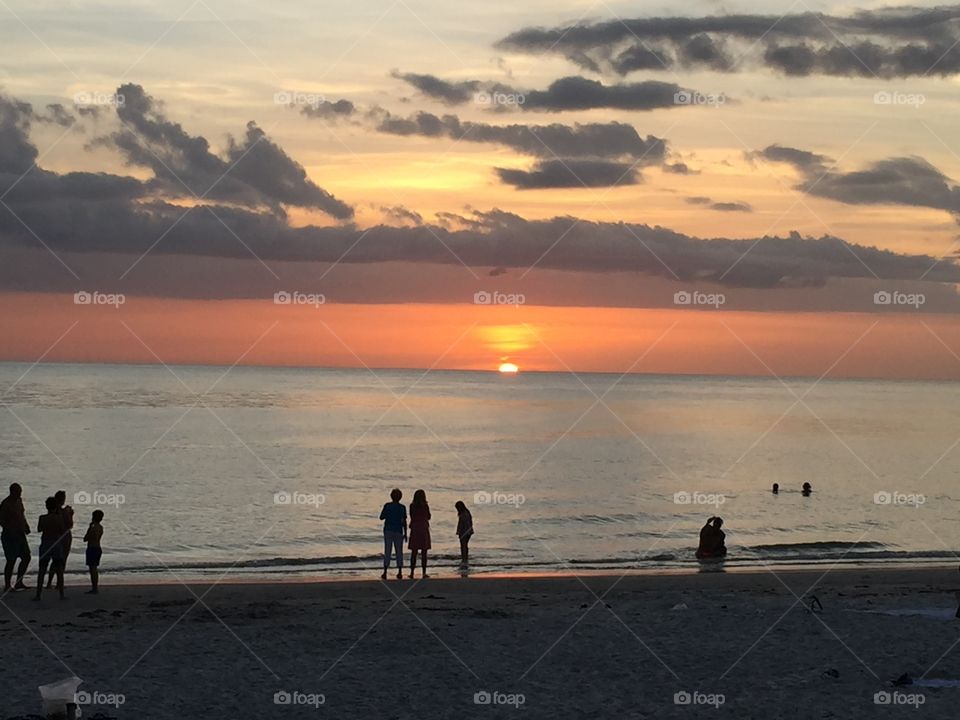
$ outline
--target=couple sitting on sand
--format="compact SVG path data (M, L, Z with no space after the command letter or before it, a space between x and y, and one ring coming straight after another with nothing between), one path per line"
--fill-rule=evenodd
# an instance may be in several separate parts
M725 544L725 534L722 530L723 520L719 517L712 517L707 520L705 525L700 532L699 546L696 552L697 559L713 559L725 557L727 550Z
M407 509L400 501L403 493L397 488L391 491L391 502L385 504L379 518L384 521L384 564L381 579L386 579L392 552L396 555L397 571L397 579L402 579L403 542L407 540ZM410 573L409 578L413 580L418 551L421 553L422 577L427 579L427 551L431 548L430 525L431 514L424 490L420 489L415 492L410 508L409 542L407 548L411 550ZM458 524L456 533L460 540L461 552L461 566L466 567L468 560L468 542L473 533L472 515L461 500L455 504L458 514Z

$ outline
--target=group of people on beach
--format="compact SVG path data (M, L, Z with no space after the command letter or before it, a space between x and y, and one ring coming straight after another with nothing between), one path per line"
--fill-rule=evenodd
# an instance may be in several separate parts
M46 577L46 588L51 589L55 578L60 597L64 598L64 573L66 562L72 547L74 520L74 509L66 503L67 493L62 490L45 500L46 513L38 518L37 530L40 534L38 579L34 599L40 600ZM5 559L4 574L4 593L28 590L24 578L32 557L28 537L31 531L26 515L21 486L14 482L9 489L9 494L0 504L0 538ZM105 514L100 510L93 510L90 524L83 538L86 545L85 561L89 571L91 585L90 594L97 594L99 583L99 566L102 555L101 541L103 532L102 520ZM19 560L15 582L13 581L14 569Z
M396 556L397 579L403 579L403 543L408 542L407 546L411 553L409 578L413 579L419 553L421 561L422 578L427 578L428 551L432 548L430 529L431 512L424 490L419 489L415 492L409 508L409 534L407 508L400 502L403 495L400 489L392 489L389 502L384 504L380 517L383 522L384 551L382 579L386 579L392 557ZM455 506L458 516L456 534L459 539L461 554L461 568L467 568L469 561L469 541L474 533L472 516L463 501L456 501Z

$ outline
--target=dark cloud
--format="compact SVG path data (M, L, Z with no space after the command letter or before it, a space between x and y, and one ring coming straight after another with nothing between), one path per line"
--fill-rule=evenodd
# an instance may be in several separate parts
M403 73L393 70L392 76L402 80L430 98L438 100L451 105L458 105L474 100L477 93L483 85L478 81L463 81L453 82L444 80L430 74Z
M538 161L531 170L496 168L496 172L502 181L519 189L578 188L606 187L637 184L640 180L639 173L633 164L599 160L588 160L576 159L560 160L555 159Z
M324 101L313 105L306 105L302 107L301 111L303 115L311 118L336 119L347 118L353 116L356 111L355 105L346 99L342 99L335 102Z
M421 214L401 205L395 206L382 206L379 208L382 213L393 220L399 223L410 223L415 225L419 225L423 223L423 218Z
M198 196L205 199L235 203L247 206L269 206L279 212L284 204L319 210L341 220L353 217L353 209L311 181L302 166L291 158L253 122L248 123L242 142L231 138L226 152L221 156L213 153L205 137L191 135L179 124L168 119L154 100L139 85L127 84L117 90L125 101L115 109L123 128L98 141L118 149L130 164L149 168L155 176L151 186L167 196L182 197Z
M750 213L754 211L750 204L743 202L715 202L710 205L710 209L722 212L739 212Z
M705 206L709 209L721 212L743 212L748 213L753 212L752 206L744 202L714 202L710 197L702 196L694 196L685 198L686 202L694 205Z
M805 178L796 188L811 195L853 205L888 204L933 208L947 211L960 220L960 187L925 159L918 157L895 157L874 162L865 169L845 173L828 167L829 158L793 148L772 146L756 154L766 159L791 163Z
M935 75L945 76L960 73L960 5L931 8L899 7L860 11L848 16L833 16L811 12L783 16L747 14L688 17L654 17L578 23L552 28L533 27L512 33L496 44L502 50L535 54L560 54L592 73L609 69L621 75L640 70L688 70L708 69L725 73L762 64L789 75L879 76L884 78Z
M616 122L603 123L531 125L523 124L497 125L464 121L453 115L436 116L430 113L420 112L410 117L397 117L381 110L375 125L379 131L399 135L418 135L428 137L444 137L459 141L503 145L523 154L547 158L592 158L609 159L628 158L641 161L645 166L662 163L666 153L666 141L651 135L643 138L632 125Z
M699 174L699 171L691 169L685 162L676 162L674 163L665 163L662 169L667 173L683 175Z
M674 83L655 81L606 85L596 80L575 76L557 79L544 90L527 90L510 87L497 83L485 83L478 81L449 82L432 75L396 74L427 96L452 105L481 101L495 109L511 108L526 111L546 111L555 112L601 108L643 111L680 106L684 104L676 99L680 93L694 93ZM503 102L497 102L498 92L504 97Z
M37 120L32 107L29 103L17 101L0 96L0 173L8 173L21 174L27 172L33 165L38 155L37 149L29 140L31 122Z

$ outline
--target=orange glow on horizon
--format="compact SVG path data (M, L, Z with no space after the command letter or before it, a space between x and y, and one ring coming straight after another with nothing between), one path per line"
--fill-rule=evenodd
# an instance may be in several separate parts
M944 314L906 314L703 311L590 307L502 306L398 304L394 305L326 304L319 307L280 305L261 300L201 301L130 297L119 307L74 304L71 295L10 293L0 296L0 360L20 361L222 365L232 364L317 367L406 368L490 371L492 357L530 371L782 376L960 379L960 344L960 317Z

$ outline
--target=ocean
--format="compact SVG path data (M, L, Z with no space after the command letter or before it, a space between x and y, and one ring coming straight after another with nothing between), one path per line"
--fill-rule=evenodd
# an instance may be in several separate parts
M895 563L955 563L960 527L960 383L551 373L500 374L448 371L130 366L4 363L0 365L0 484L21 483L29 520L34 526L47 496L63 488L76 512L75 548L67 571L83 572L80 538L93 508L105 510L103 581L176 581L189 578L290 579L380 575L382 545L379 511L395 486L408 502L419 487L426 491L432 512L432 574L456 574L459 557L454 502L462 499L472 510L476 532L471 544L472 573L681 571L702 569L693 556L701 524L711 515L723 516L729 552L724 568ZM799 493L804 481L814 485L811 497Z

